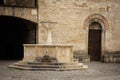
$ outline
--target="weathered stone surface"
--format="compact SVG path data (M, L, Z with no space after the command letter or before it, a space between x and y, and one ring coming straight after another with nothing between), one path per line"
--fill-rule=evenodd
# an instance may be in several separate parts
M103 25L103 33L105 33L101 36L105 35L104 36L102 40L102 52L105 50L109 51L114 51L119 50L119 33L118 35L119 27L119 23L120 17L117 16L119 16L119 12L120 2L119 0L114 1L114 0L77 0L48 0L50 1L44 0L38 0L40 1L39 4L39 22L42 21L49 20L58 22L58 24L59 25L55 26L53 33L53 42L56 43L64 43L68 44L69 43L74 44L74 51L80 50L83 51L88 52L87 47L88 49L88 30L83 29L83 25L88 16L95 14L97 14L101 15L105 17L108 23L108 26ZM40 31L39 34L41 37L40 39L39 37L39 43L45 43L44 42L44 36L46 35L45 32L42 32L43 29L41 28L38 30ZM40 23L39 26L39 27L43 27ZM107 22L103 23L106 24L106 23ZM86 27L88 27L87 25ZM42 41L43 39L43 42Z
M14 16L26 19L38 23L37 34L37 40L39 44L44 44L47 38L47 32L44 28L44 27L41 23L41 21L47 21L49 20L54 22L58 22L57 25L53 25L55 26L52 33L53 40L52 40L54 44L72 44L74 45L73 50L76 51L82 51L79 53L83 54L88 54L88 44L89 26L90 20L94 19L92 18L97 18L98 22L100 22L102 25L102 51L101 55L105 54L105 51L120 51L120 36L119 32L120 28L120 14L119 16L120 8L120 0L38 0L38 9L36 8L30 8L4 7L0 7L0 15L3 15ZM33 1L28 2L28 4L25 4L27 0L21 4L15 1L15 3L16 4L24 5L35 4L31 2ZM90 17L95 14L97 14L97 16ZM9 5L9 1L13 1L15 0L10 0L7 2ZM103 18L101 17L99 16L103 16ZM92 17L89 19L87 18Z
M120 64L118 63L119 64L107 63L102 63L98 62L84 63L88 65L89 69L84 70L80 70L66 71L30 71L18 70L14 69L16 70L10 68L6 68L8 67L8 65L18 62L16 61L0 61L0 80L104 80L108 79L109 80L119 80L120 78Z
M4 0L4 4L7 5L13 6L24 7L35 7L35 0L29 0L31 1L27 0Z
M3 16L11 16L21 18L32 21L33 22L37 23L37 9L29 8L21 8L15 7L17 8L13 7L5 7L1 6L0 9L0 15ZM33 13L34 10L34 15ZM36 14L35 15L35 13L36 13Z
M73 52L72 48L73 46L72 45L58 44L47 45L45 44L25 44L24 47L24 57L23 62L32 62L36 61L36 58L43 58L45 55L50 57L51 58L55 58L56 59L58 63L73 63Z

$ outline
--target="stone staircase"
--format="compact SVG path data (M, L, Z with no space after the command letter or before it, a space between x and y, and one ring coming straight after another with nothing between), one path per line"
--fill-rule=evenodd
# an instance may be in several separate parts
M51 63L41 62L43 63L39 62L20 62L22 61L15 63L7 67L12 68L23 70L35 70L40 71L38 70L43 71L48 71L46 70L53 71L59 71L72 70L77 70L86 69L89 67L87 65L83 65L83 63Z

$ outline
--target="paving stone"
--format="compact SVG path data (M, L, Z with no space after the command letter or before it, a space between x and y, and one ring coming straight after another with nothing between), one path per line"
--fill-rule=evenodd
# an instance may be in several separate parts
M107 80L105 79L112 80L119 80L120 78L120 64L118 63L104 63L96 62L85 63L83 64L87 64L89 68L84 70L80 70L66 71L27 71L15 69L8 68L9 65L14 63L18 61L0 61L0 80Z

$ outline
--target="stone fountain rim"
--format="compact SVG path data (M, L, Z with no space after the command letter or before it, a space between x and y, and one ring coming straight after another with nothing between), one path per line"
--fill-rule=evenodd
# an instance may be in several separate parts
M57 46L66 47L70 46L68 47L73 47L73 44L22 44L25 46L50 46L52 47Z

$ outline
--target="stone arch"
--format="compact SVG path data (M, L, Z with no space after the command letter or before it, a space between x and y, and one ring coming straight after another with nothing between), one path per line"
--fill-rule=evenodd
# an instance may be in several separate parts
M83 28L86 29L89 25L89 24L93 22L97 22L103 25L104 28L103 29L105 30L109 28L109 25L107 19L103 16L99 14L93 14L89 16L88 16L83 25Z
M30 8L26 8L12 7L2 7L1 5L0 12L0 16L3 16L1 15L6 16L11 16L20 18L30 21L37 23L38 23L37 16L37 9Z
M31 20L21 17L9 15L0 15L0 17L10 17L14 19L16 18L17 19L22 20L36 24L38 23L36 22Z
M22 59L24 57L23 52L23 44L34 44L38 42L36 42L37 38L36 40L37 36L36 38L37 32L37 23L32 22L32 21L21 18L10 16L0 16L0 38L1 36L0 42L1 46L0 44L0 59Z
M90 23L89 28L89 30L102 30L102 27L100 23L93 21L95 22Z
M22 16L16 15L4 14L5 15L0 15L0 16L4 16L8 17L6 16L16 18L28 21L33 23L37 23L37 20L31 19L33 18L30 19L26 17Z
M99 14L93 14L89 16L88 16L86 20L84 21L83 28L86 32L87 36L86 34L86 49L87 51L86 52L88 53L88 39L89 41L88 37L89 33L89 28L91 23L96 22L100 24L101 24L101 31L102 29L101 36L101 56L104 55L105 53L105 37L106 31L109 27L109 25L107 19L103 16ZM102 58L103 57L101 57L101 58Z

